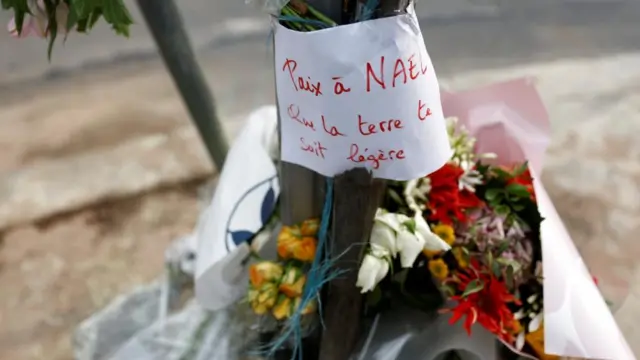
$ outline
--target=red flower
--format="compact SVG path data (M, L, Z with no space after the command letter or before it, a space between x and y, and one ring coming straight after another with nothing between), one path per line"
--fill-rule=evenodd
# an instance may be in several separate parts
M452 314L449 324L453 324L466 315L463 325L468 334L471 334L471 325L478 323L501 339L509 343L514 341L512 331L517 328L517 322L507 304L512 303L518 304L520 303L508 290L505 284L494 276L491 271L481 269L477 261L472 260L471 266L463 272L458 273L458 290L462 293L472 291L468 288L470 283L475 291L465 296L461 295L453 296L452 300L457 301L457 305L451 310Z
M429 220L449 225L456 219L461 222L467 222L467 217L464 210L480 207L482 203L480 199L472 192L459 189L459 180L464 172L460 167L452 163L447 163L437 171L429 175L431 188L428 198L428 206L430 211Z

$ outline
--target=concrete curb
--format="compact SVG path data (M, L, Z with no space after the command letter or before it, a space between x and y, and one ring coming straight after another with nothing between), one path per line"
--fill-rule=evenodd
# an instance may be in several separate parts
M55 215L67 213L81 209L87 206L108 200L126 197L162 187L210 176L215 172L195 129L189 126L185 126L167 134L156 134L138 138L109 149L75 156L61 158L10 173L0 179L0 230L49 218ZM242 122L235 120L225 123L225 129L230 139L234 137Z

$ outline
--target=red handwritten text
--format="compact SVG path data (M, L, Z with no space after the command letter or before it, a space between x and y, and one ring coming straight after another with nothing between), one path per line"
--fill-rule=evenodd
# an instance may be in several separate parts
M432 112L430 108L425 106L428 104L423 103L422 100L419 100L418 109L418 117L420 121L424 121L427 117L432 115Z
M378 133L379 132L385 133L386 132L390 132L394 129L402 129L403 125L402 120L398 119L391 119L387 120L379 121L377 125L374 123L370 123L363 120L361 115L358 115L358 126L360 134L366 136Z
M416 54L412 54L407 59L397 58L393 64L393 75L390 87L395 88L398 83L406 84L410 80L415 80L420 76L426 74L428 70L427 66L423 61L422 55L418 54L416 60ZM387 89L387 83L385 80L385 57L381 56L379 60L379 65L376 72L370 61L366 63L366 91L371 92L372 79L376 83L383 89Z
M345 86L342 81L339 81L343 78L341 77L331 77L333 78L331 79L335 81L334 88L334 92L336 95L340 95L344 93L347 93L351 91L351 88Z
M323 126L324 131L332 136L345 136L347 135L343 133L338 130L337 127L333 126L329 126L329 128L326 123L325 117L322 114L321 118Z
M310 143L306 141L303 137L300 137L300 141L301 145L300 146L303 151L312 153L316 155L318 157L325 158L324 152L328 149L322 145L319 141L314 141Z
M296 76L295 72L297 68L297 61L290 59L286 59L282 69L283 72L286 71L289 73L292 83L296 91L304 91L309 92L317 96L322 95L321 86L321 82L313 82L310 77L304 78L301 76Z
M312 120L308 120L305 118L300 116L300 110L298 106L294 104L291 104L288 108L287 113L288 111L288 116L293 120L313 130L314 131L316 131L315 126Z
M369 149L366 148L361 152L357 144L351 144L350 151L350 155L347 159L355 163L369 162L374 169L378 169L382 162L388 161L401 160L405 159L404 150L377 150L377 154L375 153L368 154Z

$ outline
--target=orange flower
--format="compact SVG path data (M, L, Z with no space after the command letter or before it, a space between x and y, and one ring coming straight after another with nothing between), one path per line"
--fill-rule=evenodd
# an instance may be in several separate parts
M542 324L535 332L529 333L525 335L526 342L528 343L537 355L540 360L557 360L560 358L559 356L546 354L544 351L544 324Z
M293 258L305 262L312 262L314 259L316 251L317 241L314 237L305 237L301 239L303 240L298 241L293 248Z
M302 236L300 230L299 226L283 226L278 236L277 241L277 251L279 256L284 259L287 259L291 257L293 253L293 248L300 240Z
M298 297L302 295L306 279L305 275L303 275L301 270L295 267L291 266L286 271L281 283L279 287L280 292L291 298Z
M309 219L304 221L301 225L301 235L303 236L307 236L316 237L318 232L319 224L319 219Z
M283 270L282 266L276 263L268 261L263 261L258 263L252 264L249 269L249 276L250 282L254 287L258 287L262 286L266 282L272 282L278 280L283 274Z

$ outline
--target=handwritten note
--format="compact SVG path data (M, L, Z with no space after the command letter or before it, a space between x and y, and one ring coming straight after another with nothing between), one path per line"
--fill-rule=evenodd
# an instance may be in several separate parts
M282 133L281 146L282 160L304 166L326 176L333 176L355 167L365 167L371 170L375 177L397 180L408 180L423 176L437 170L450 158L451 152L441 105L438 82L414 14L407 14L312 32L296 32L277 24L275 34L275 58L277 93Z

